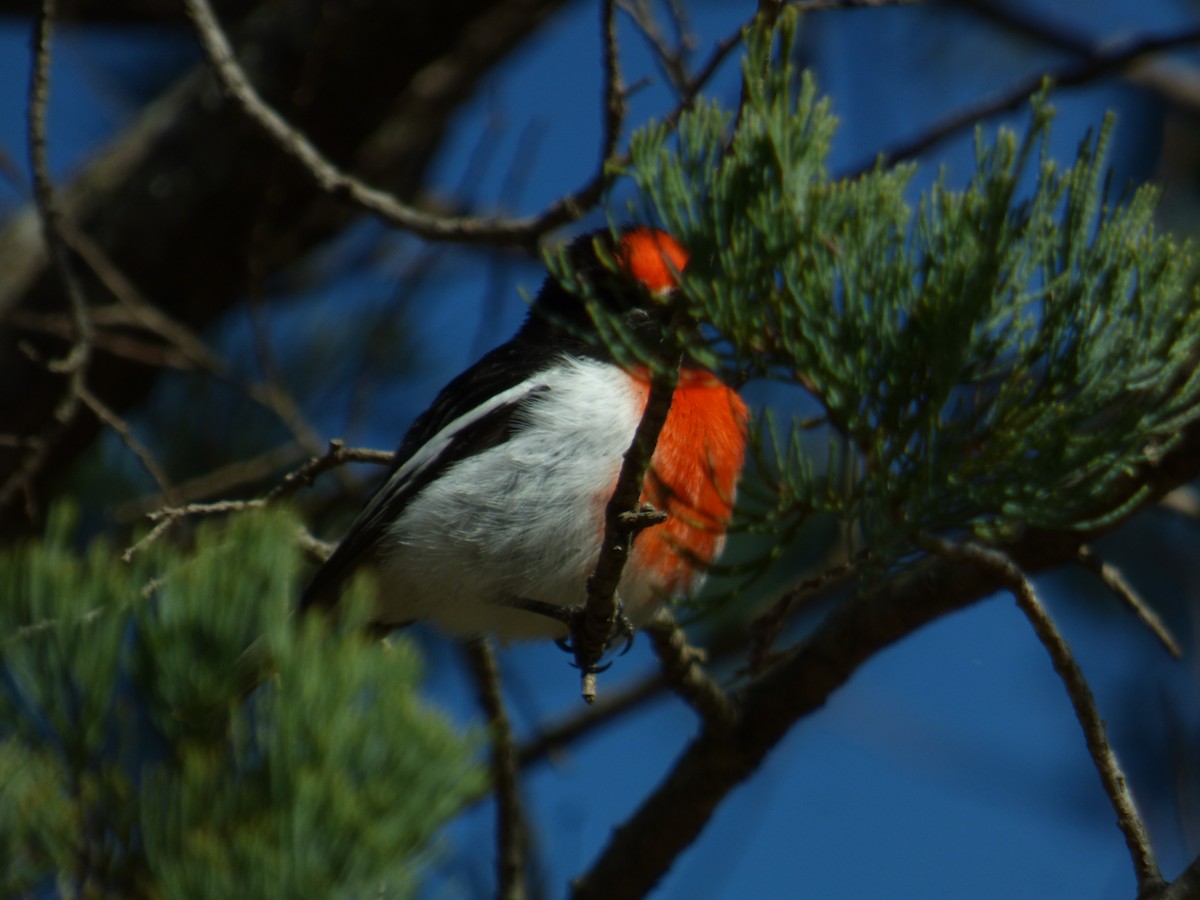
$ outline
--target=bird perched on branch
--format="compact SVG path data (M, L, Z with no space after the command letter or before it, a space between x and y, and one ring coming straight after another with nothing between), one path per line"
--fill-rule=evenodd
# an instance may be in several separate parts
M398 626L421 618L457 635L493 634L503 638L564 637L566 618L546 613L581 605L602 544L606 508L651 390L648 366L634 359L619 363L599 337L584 295L645 345L663 344L678 276L689 260L685 248L664 232L636 226L614 238L606 232L578 237L568 249L569 269L589 288L569 290L549 276L518 333L450 382L411 427L396 452L392 471L306 589L301 606L333 608L346 581L364 563L378 572L377 624ZM633 625L643 621L668 597L697 588L705 566L720 552L745 451L746 407L735 392L684 356L671 406L643 484L642 499L668 516L637 535L618 587L618 597Z

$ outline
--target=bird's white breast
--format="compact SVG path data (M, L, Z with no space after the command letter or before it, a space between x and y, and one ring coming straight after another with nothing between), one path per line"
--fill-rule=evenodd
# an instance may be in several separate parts
M598 556L605 509L639 420L643 396L624 372L598 360L572 359L505 393L510 396L528 395L512 422L515 434L505 442L452 464L411 500L381 542L381 603L387 620L429 619L445 630L463 635L485 631L509 638L564 635L563 625L549 617L505 605L527 599L565 607L583 602L586 582ZM628 613L636 620L650 601L649 586L633 583L632 576L622 581L621 594ZM470 415L451 423L428 443L434 453Z

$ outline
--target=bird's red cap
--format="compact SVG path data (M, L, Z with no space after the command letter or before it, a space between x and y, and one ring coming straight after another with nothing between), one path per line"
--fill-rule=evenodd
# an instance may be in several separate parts
M654 294L661 294L678 286L678 274L682 272L688 263L689 255L680 243L663 231L647 227L636 227L624 233L619 241L616 256L624 271Z

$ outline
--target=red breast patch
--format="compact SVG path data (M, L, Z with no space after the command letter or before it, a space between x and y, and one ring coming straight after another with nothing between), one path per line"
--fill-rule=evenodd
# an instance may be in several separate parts
M698 569L711 562L719 550L734 504L738 477L744 462L748 411L740 396L708 371L683 369L643 487L641 500L669 514L670 519L641 533L633 547L633 563L650 571L657 588L667 594L687 591ZM643 390L642 407L649 392L649 384L638 380Z

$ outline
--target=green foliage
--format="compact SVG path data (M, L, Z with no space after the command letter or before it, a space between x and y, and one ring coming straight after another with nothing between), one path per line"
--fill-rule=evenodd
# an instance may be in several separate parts
M993 143L977 140L977 171L964 190L951 190L942 179L912 207L906 200L913 168L879 166L857 178L831 179L824 166L835 123L811 80L791 67L794 17L784 15L778 33L749 33L743 104L737 116L702 101L680 119L678 130L654 124L632 137L630 169L648 218L661 223L692 250L683 288L694 316L714 325L720 337L694 352L706 364L733 367L743 376L778 379L803 386L823 409L831 443L828 464L797 431L767 447L765 477L773 488L772 528L810 513L828 513L856 529L878 555L891 559L911 551L920 532L964 528L986 536L1006 535L1026 526L1080 528L1120 515L1141 498L1125 477L1169 448L1200 402L1200 317L1193 249L1154 233L1155 192L1144 187L1119 206L1105 205L1103 159L1112 122L1082 143L1074 165L1060 168L1043 151L1051 114L1044 97L1035 99L1032 126L1024 140L1002 130Z
M160 546L149 560L128 567L97 544L82 558L71 548L72 520L60 510L43 542L0 558L0 626L7 637L0 646L0 886L5 896L58 885L89 896L209 897L390 896L410 894L433 832L483 785L469 745L417 699L418 661L408 642L374 643L361 636L361 616L351 615L336 629L315 619L297 623L290 616L301 572L293 521L284 515L240 515L223 527L202 528L188 555ZM365 609L367 592L359 590L350 607Z

